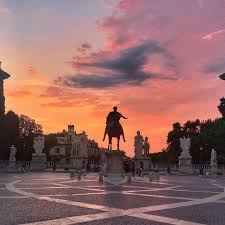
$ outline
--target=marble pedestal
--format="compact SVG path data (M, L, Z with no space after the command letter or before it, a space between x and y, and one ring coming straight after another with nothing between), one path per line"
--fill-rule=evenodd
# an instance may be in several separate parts
M212 175L216 175L218 171L218 167L217 164L213 164L213 166L211 163L211 167L210 174Z
M7 167L7 171L10 172L16 172L17 171L16 162L15 160L9 160L9 163Z
M191 174L193 173L191 160L193 159L190 157L182 158L184 157L179 157L179 172L187 174Z
M142 161L143 163L143 172L149 172L151 168L151 157L136 157L136 156L132 159L134 159L136 171L139 167L140 169L141 163Z
M112 177L122 177L124 173L123 163L123 159L125 154L125 152L116 150L113 150L106 152L106 170L107 176Z
M47 166L46 165L47 160L46 162L46 154L44 153L38 154L34 153L32 154L31 169L33 171L41 171L46 170Z

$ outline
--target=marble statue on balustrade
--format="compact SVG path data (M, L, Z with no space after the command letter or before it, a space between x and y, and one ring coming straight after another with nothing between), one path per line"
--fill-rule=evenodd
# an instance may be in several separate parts
M17 151L17 150L13 144L10 148L9 146L10 154L9 159L8 170L11 171L17 171L16 164L16 156L15 158Z
M87 157L88 155L88 138L86 134L85 133L84 131L79 137L79 148L78 155L83 157Z
M44 136L38 135L40 136L35 137L34 140L33 147L35 151L36 156L37 155L41 155L44 148L44 143L45 141Z
M135 155L135 157L142 157L143 155L143 144L144 140L142 135L141 135L140 131L137 131L137 134L134 139L134 145L135 151L134 149Z
M86 167L88 156L88 138L84 131L83 133L74 137L72 144L71 159L70 159L72 163L74 169L77 170L85 169Z
M150 155L150 144L148 140L148 137L145 137L144 143L143 146L144 152L144 156L147 157Z
M137 131L137 134L134 139L134 145L135 149L134 150L135 155L134 157L135 167L141 171L149 172L151 167L151 159L149 154L150 146L150 145L148 141L148 137L145 137L145 141L144 139L140 132L141 131Z
M217 166L217 151L216 153L215 149L212 149L211 154L211 164L209 165L213 166Z
M16 161L16 156L15 158L17 151L17 150L13 144L9 149L10 150L10 154L9 161Z
M180 141L180 146L182 150L180 157L181 158L188 158L192 157L190 155L191 139L190 138L186 138L184 137L179 139Z
M179 165L184 168L182 169L189 170L190 170L191 165L192 157L190 154L191 140L188 136L188 138L184 137L179 139L180 141L180 146L182 150L181 155L179 157Z
M42 152L45 146L45 139L43 135L39 135L35 137L33 143L33 148L35 151L36 152L32 154L31 169L34 171L41 171L46 169L46 154Z
M87 135L83 132L82 134L75 137L72 143L72 154L70 155L74 156L83 157L87 157L88 155L88 140Z

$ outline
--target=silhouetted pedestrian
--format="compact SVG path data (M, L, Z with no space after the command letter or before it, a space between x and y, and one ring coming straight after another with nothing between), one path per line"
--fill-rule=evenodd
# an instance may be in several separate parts
M131 163L131 167L132 175L135 176L135 162L133 160Z

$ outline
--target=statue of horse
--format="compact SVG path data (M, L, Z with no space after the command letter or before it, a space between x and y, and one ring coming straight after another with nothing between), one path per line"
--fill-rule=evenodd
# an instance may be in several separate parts
M112 150L112 138L117 138L117 150L119 150L120 138L120 137L123 133L122 125L121 127L120 124L117 124L115 123L110 126L109 127L107 132L108 138L108 150Z
M117 150L119 150L120 135L121 137L121 134L125 143L126 141L124 135L123 128L119 121L121 119L119 118L127 119L127 118L117 111L117 107L115 105L113 108L113 111L109 113L106 119L106 126L104 135L103 140L104 141L107 134L109 139L108 150L112 150L112 139L113 137L117 138Z

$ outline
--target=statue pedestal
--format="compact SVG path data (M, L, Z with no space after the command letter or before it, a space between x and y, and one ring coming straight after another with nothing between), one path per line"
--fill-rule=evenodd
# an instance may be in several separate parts
M88 157L86 156L73 156L70 158L70 162L71 160L73 170L77 171L82 170L86 171L86 167L88 159Z
M41 171L46 170L47 166L46 168L46 154L44 153L38 154L34 153L32 154L31 169L33 171Z
M192 166L192 162L191 164L192 159L190 155L190 157L185 157L185 158L180 156L179 159L179 172L184 173L192 174L193 173Z
M125 152L116 150L112 150L107 152L106 153L106 172L109 177L122 177L124 172L123 163L123 158L125 154Z
M135 162L135 168L136 170L141 167L141 164L143 164L143 172L149 172L151 168L151 157L142 157L144 156L140 157L136 157L136 156L133 158Z
M14 160L9 160L9 163L7 167L7 171L10 172L17 172L16 161Z
M211 164L211 169L210 173L213 175L217 174L218 170L218 168L217 164Z

